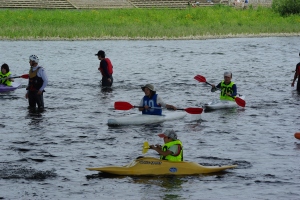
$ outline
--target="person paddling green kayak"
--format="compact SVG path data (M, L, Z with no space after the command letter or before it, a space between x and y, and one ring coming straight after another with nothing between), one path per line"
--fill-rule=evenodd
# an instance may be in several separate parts
M166 107L164 108L176 110L177 109L175 106L168 104L167 104L157 95L153 85L151 84L146 84L146 85L141 87L142 90L144 91L145 95L141 100L140 103L139 111L142 111L142 114L155 115L162 115L162 109L159 108L164 107Z

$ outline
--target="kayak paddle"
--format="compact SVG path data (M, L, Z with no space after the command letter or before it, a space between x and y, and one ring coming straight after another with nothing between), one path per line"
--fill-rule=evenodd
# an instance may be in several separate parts
M129 110L133 108L142 108L144 107L138 106L136 106L132 105L128 102L119 101L114 103L114 108L117 110ZM190 114L201 114L203 112L203 108L184 108L186 109L177 108L177 110L183 110ZM160 107L151 107L149 108L156 109L163 109Z
M143 145L143 148L142 153L144 154L148 152L148 148L149 150L150 148L149 144L146 140Z
M21 78L28 79L29 78L29 74L24 74L20 76L10 77L8 78ZM6 78L4 78L0 79L1 80Z
M246 103L245 100L242 99L238 97L233 97L235 101L239 106L244 107L245 107ZM211 86L213 85L207 82L205 77L200 75L197 75L193 78L196 80L200 82L203 82ZM218 88L217 88L217 89L221 90Z

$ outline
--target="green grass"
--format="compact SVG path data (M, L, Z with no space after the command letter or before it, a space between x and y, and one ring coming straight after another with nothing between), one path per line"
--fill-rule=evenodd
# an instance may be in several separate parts
M146 38L150 39L195 37L232 35L241 34L255 34L294 33L300 33L300 15L293 15L285 17L281 16L277 13L273 12L271 8L263 8L242 10L224 6L216 6L212 7L194 8L184 10L164 9L122 9L100 10L62 10L22 9L18 10L12 9L4 9L0 10L0 38L5 39L49 39L53 38L60 39L105 39L124 38L137 39Z

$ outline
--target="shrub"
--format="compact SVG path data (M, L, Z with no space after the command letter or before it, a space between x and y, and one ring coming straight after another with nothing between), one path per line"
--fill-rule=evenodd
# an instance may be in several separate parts
M284 16L292 14L299 14L300 12L300 0L273 0L272 5L272 9L277 12Z

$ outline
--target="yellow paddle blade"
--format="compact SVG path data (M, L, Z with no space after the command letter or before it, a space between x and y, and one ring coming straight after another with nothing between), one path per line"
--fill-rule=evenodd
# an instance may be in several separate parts
M149 148L150 148L149 144L146 140L143 145L143 149L142 152L143 154L147 153Z
M143 148L142 153L144 154L148 152L148 148Z
M144 148L148 148L149 150L150 147L148 142L146 141L145 140L143 147Z

